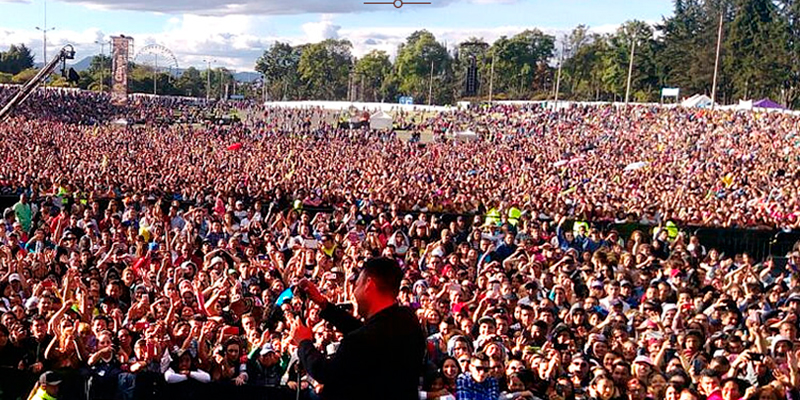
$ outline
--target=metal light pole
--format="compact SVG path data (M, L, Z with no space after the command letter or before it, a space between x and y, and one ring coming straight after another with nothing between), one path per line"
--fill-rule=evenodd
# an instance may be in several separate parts
M711 99L712 103L712 110L714 110L716 105L716 94L717 82L718 70L720 54L720 48L722 35L723 21L723 13L724 12L720 11L718 34L715 59L715 64L713 78Z
M428 106L432 105L432 98L433 78L434 66L434 62L432 59L431 62L430 76L429 85L429 89ZM363 78L362 81L363 83Z
M635 54L636 40L635 34L631 40L631 50L629 63L629 67L627 79L625 99L625 104L627 105L629 101L629 98L631 82L633 66L633 62Z
M104 88L105 70L103 63L105 58L104 53L104 48L107 43L108 42L102 41L96 41L93 43L101 45L101 85L100 92L102 93L104 92Z
M219 99L222 100L223 98L223 68L219 68Z
M492 61L490 71L490 78L489 97L489 101L491 104L493 97L493 82L494 72L495 54L493 54L492 59Z
M554 109L557 110L558 108L558 100L560 89L560 84L561 74L565 49L565 44L562 40L562 48L561 53L559 59L559 63L557 73L557 77L555 90L554 101Z
M35 29L42 32L43 34L43 64L47 64L47 33L56 29L55 27L49 28L41 28L37 26Z
M36 30L43 32L43 64L46 65L47 63L47 32L52 31L56 29L55 27L49 28L47 26L47 13L46 0L42 3L44 4L44 24L42 28L36 26Z
M154 54L154 67L153 78L154 96L157 95L157 81L158 73L157 54Z
M211 63L215 63L217 61L215 60L204 60L202 61L207 63L207 77L206 98L206 102L210 102L210 98L211 76Z

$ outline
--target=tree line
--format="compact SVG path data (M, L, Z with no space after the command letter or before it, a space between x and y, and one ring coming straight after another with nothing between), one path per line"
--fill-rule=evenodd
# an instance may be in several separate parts
M682 97L700 93L711 95L719 33L721 38L716 94L719 103L732 103L740 99L770 98L793 107L800 107L800 0L674 0L674 13L653 26L638 20L626 21L614 33L596 34L582 24L560 38L533 28L510 36L502 36L492 43L473 37L449 49L426 30L415 31L399 46L394 60L384 51L373 51L358 58L352 54L353 44L345 39L329 39L321 42L298 45L276 42L256 61L255 69L263 74L263 82L239 85L238 93L247 97L277 100L315 99L396 102L400 96L413 96L415 103L452 104L459 100L515 99L524 100L552 99L557 85L560 99L603 101L623 100L626 94L628 71L633 54L630 93L632 102L658 102L662 87L680 88ZM231 87L232 75L226 69L200 70L191 67L177 77L142 65L131 65L129 80L130 92L152 93L153 79L157 79L160 94L206 97L208 73L211 77L210 97L221 97L225 86ZM33 65L33 59L26 46L14 46L0 54L0 81L21 80ZM110 57L97 55L89 69L80 73L79 87L95 90L110 85ZM67 84L57 78L52 84ZM562 78L557 83L559 66Z
M502 36L490 44L480 38L472 38L448 49L426 30L413 32L399 47L394 61L383 51L373 51L359 58L352 56L350 41L330 39L317 43L294 46L277 42L258 59L255 68L266 76L268 96L274 99L304 99L394 101L400 96L413 96L417 103L451 104L461 99L545 99L554 97L559 64L562 70L558 97L576 100L608 101L623 100L626 92L629 65L633 53L630 96L632 101L647 102L659 101L661 89L667 87L680 88L683 97L698 93L711 95L720 22L722 26L716 96L721 103L768 97L791 106L798 106L800 72L800 0L674 0L674 14L653 25L635 20L625 22L615 32L606 34L594 33L582 24L558 39L533 28L511 36ZM470 69L477 72L470 87Z

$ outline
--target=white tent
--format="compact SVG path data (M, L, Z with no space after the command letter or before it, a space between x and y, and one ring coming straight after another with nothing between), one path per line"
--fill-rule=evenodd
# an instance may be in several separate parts
M455 139L464 141L477 140L479 139L478 134L471 130L467 129L467 130L459 132L456 132L454 135Z
M375 130L384 129L391 129L393 126L393 120L392 116L388 114L383 111L380 111L370 116L370 128Z
M753 101L751 100L746 100L748 101L743 100L739 100L739 102L737 106L736 107L737 110L752 110L753 108Z
M681 102L681 106L687 108L707 108L711 106L712 102L711 98L705 95L697 94L684 100Z

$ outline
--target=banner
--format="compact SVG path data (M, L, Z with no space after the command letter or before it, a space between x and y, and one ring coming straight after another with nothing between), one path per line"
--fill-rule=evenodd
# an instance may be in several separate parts
M122 35L120 36L112 37L112 94L111 92L112 103L119 105L127 103L127 85L129 53L133 40L133 38Z
M675 97L675 98L679 97L680 89L678 88L662 88L661 95L663 97Z

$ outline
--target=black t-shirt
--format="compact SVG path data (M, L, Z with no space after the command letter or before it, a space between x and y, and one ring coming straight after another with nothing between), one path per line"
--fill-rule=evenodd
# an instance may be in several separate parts
M23 357L23 353L22 349L14 346L9 340L4 347L0 351L0 367L6 367L17 368L19 364Z

